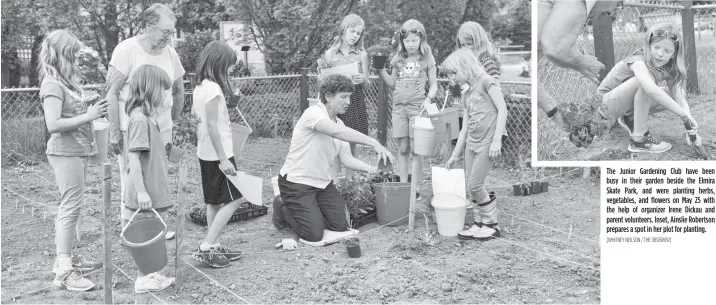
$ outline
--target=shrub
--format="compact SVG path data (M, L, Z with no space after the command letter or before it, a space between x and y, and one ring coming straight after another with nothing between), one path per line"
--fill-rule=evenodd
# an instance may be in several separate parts
M216 38L210 30L205 30L203 31L198 31L192 34L187 34L183 41L178 42L176 46L176 50L179 56L184 69L188 72L196 72L196 60L198 59L201 52L206 45L212 41L216 40Z

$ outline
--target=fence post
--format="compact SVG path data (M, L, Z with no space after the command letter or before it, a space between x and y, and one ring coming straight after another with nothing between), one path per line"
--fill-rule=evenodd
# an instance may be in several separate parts
M697 60L695 39L694 18L694 14L692 9L693 1L690 0L683 1L684 8L681 13L682 15L682 28L684 41L687 79L687 92L695 94L699 94L697 67Z
M609 13L601 13L592 20L594 37L595 53L597 59L605 65L605 69L601 71L599 80L601 81L614 66L614 50L612 26L611 24L612 18Z
M381 145L386 146L387 142L387 129L388 111L387 94L385 84L382 79L378 78L378 107L377 120L378 118L377 127L378 128L377 133L378 139Z
M309 93L309 83L308 76L309 68L300 68L300 75L301 73L300 82L300 101L299 99L301 109L301 113L307 109L309 105L308 101Z

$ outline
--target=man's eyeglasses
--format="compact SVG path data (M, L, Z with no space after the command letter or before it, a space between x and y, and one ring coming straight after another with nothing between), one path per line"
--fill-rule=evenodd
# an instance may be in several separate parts
M176 32L176 30L175 29L171 29L167 30L161 28L157 26L156 27L165 37L169 37L174 35Z
M400 33L401 37L405 38L409 33L415 34L421 36L422 36L423 32L415 28L409 30L407 29L401 29Z
M651 37L666 37L670 39L675 42L677 42L679 41L679 37L674 33L664 30L656 30L652 33Z

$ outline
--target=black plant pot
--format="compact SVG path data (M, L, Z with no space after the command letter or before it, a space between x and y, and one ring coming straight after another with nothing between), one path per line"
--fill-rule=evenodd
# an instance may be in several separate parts
M522 196L522 191L521 186L520 184L517 184L513 185L513 195L516 196Z
M457 98L461 97L461 89L459 85L452 85L454 86L450 86L450 89L451 95L453 98Z
M542 192L541 185L541 183L537 181L531 182L532 194L538 194Z
M548 192L549 184L548 182L541 182L541 191L544 193Z
M522 190L522 194L523 196L527 196L532 194L532 190L529 184L526 183L521 185Z
M381 55L376 55L374 56L373 57L373 68L379 70L384 68L386 60L387 60L387 56Z
M360 245L358 244L354 245L348 245L346 246L349 257L353 258L357 258L361 257L361 252Z

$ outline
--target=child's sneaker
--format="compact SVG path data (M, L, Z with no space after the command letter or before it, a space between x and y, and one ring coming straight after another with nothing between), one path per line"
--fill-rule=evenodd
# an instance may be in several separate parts
M88 291L95 287L95 284L91 281L87 279L82 276L76 271L72 269L69 269L64 272L60 273L56 273L55 277L53 281L53 285L59 288L65 288L70 291L76 291L81 292Z
M80 255L73 255L72 258L72 268L77 271L85 272L101 268L104 264L101 262L97 262L86 259ZM53 273L59 273L59 267L58 262L56 259L53 268Z
M230 261L234 261L240 259L243 255L244 254L240 251L235 250L231 250L221 245L220 245L216 247L217 251L222 254Z
M174 283L174 278L172 277L167 278L157 273L150 273L146 275L138 278L135 282L135 293L144 293L158 291L162 290L170 286Z
M634 126L633 118L633 114L630 114L625 116L617 118L617 123L618 121L619 125L623 127L628 133L630 136L633 132Z
M475 238L478 234L483 224L480 222L475 221L474 223L469 229L462 231L458 233L458 238L462 240L470 240Z
M483 225L477 233L477 234L473 235L472 238L481 241L487 241L497 237L500 237L501 235L498 224L494 223L495 224L483 224Z
M191 256L196 260L203 263L215 268L219 268L228 267L230 263L228 258L226 258L223 254L219 252L217 248L212 247L205 251L201 250L200 245L197 249L197 251Z
M628 148L629 152L638 152L661 153L666 152L672 148L672 144L655 139L652 135L647 132L639 142L633 139L630 139L630 144Z

